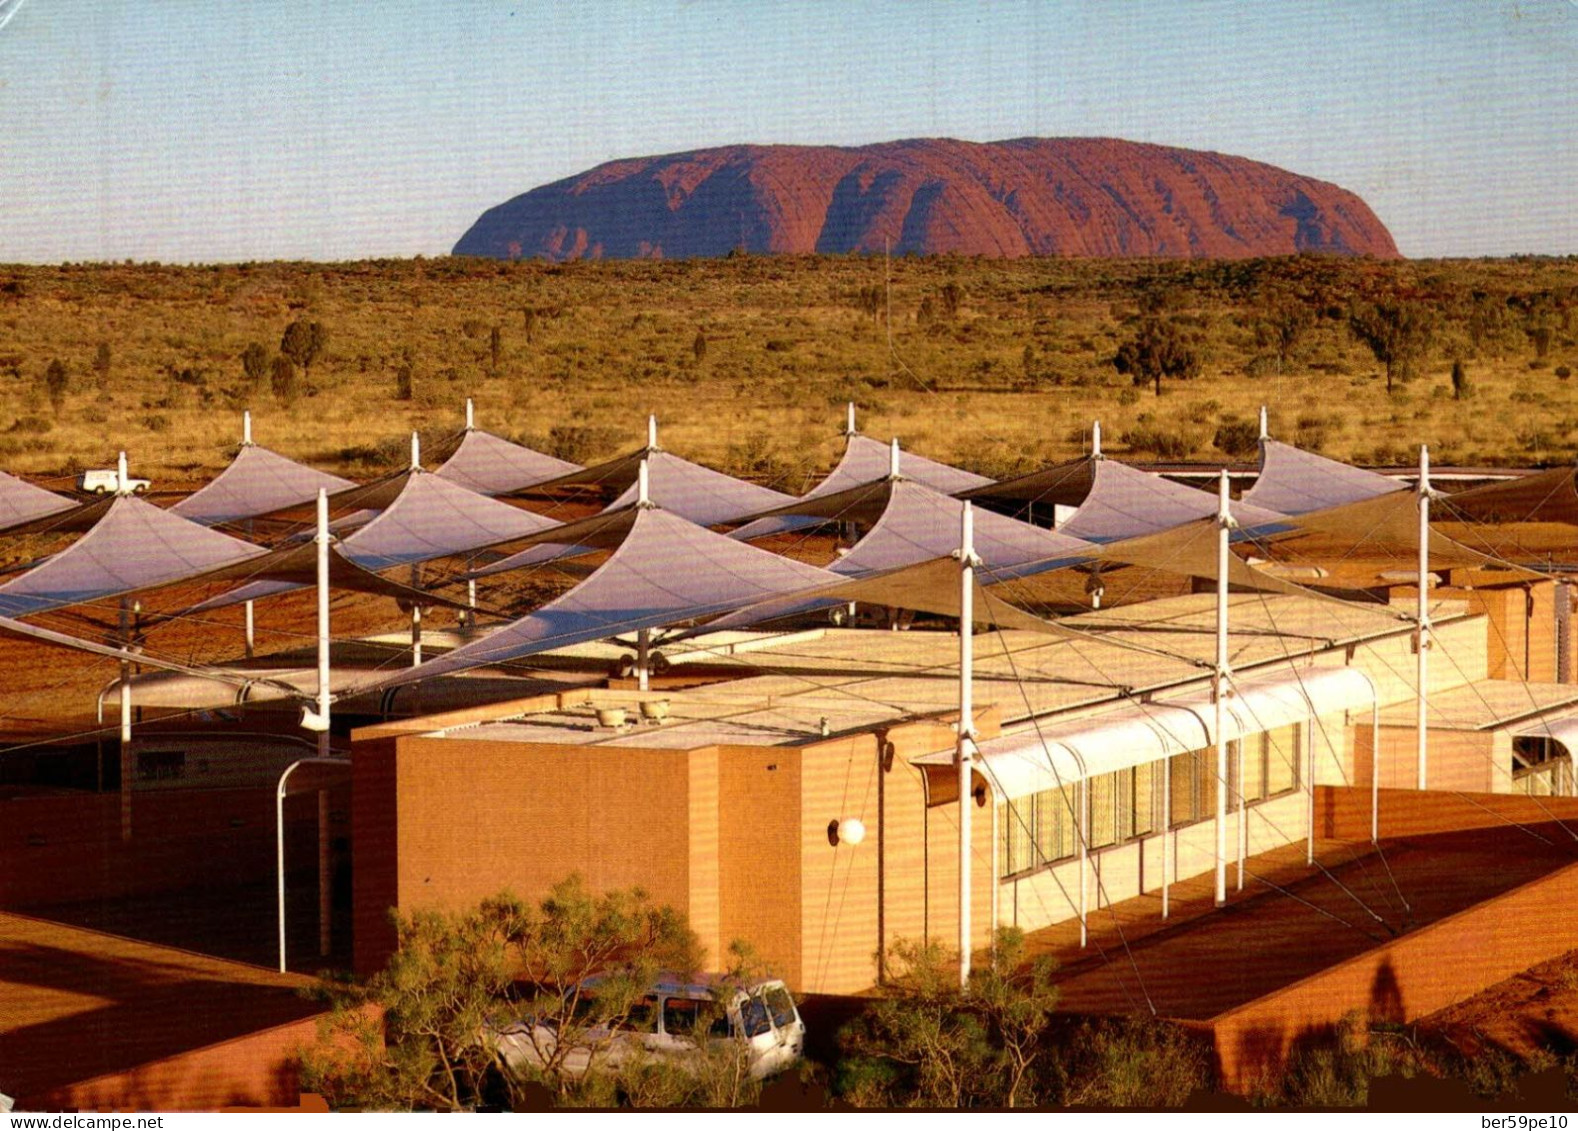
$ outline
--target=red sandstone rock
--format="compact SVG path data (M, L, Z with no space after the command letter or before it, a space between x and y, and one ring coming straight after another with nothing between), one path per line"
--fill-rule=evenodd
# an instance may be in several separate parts
M485 212L455 246L455 254L500 257L682 258L725 255L732 250L792 253L894 252L1000 256L1049 255L1104 257L1246 258L1314 251L1396 258L1398 251L1388 231L1359 197L1337 186L1239 157L1108 139L1024 139L982 144L943 139L900 141L853 148L798 146L737 146L610 162L580 175L540 187Z

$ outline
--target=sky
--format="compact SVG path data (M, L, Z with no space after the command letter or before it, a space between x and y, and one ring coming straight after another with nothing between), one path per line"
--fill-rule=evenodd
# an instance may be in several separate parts
M1105 136L1232 153L1339 184L1364 198L1409 257L1578 253L1578 0L1185 0L712 2L485 2L470 0L0 0L0 262L326 260L444 254L486 207L607 160L741 142L856 145L912 137Z

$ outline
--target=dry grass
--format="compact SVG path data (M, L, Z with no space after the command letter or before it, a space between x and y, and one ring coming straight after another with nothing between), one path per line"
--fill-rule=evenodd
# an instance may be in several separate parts
M436 440L460 427L462 398L474 396L483 427L592 459L638 443L647 413L657 412L668 449L795 490L836 460L844 400L858 401L864 430L987 474L1006 475L1077 454L1092 419L1101 418L1112 450L1157 436L1191 460L1224 460L1212 441L1223 421L1252 419L1258 404L1270 404L1276 434L1357 462L1405 462L1420 441L1434 445L1438 462L1520 464L1573 458L1578 410L1573 381L1557 376L1578 364L1572 309L1578 302L1578 262L1557 260L1380 263L1307 257L1239 263L899 259L892 264L892 354L883 317L860 310L860 290L883 285L883 262L866 258L742 258L718 261L548 265L450 259L323 265L273 264L186 268L102 265L0 269L0 467L45 476L108 463L122 446L159 489L193 486L225 464L239 436L239 409L251 404L259 442L312 463L361 475L400 463L411 427ZM1353 300L1401 296L1427 304L1439 325L1418 378L1389 397L1377 362L1348 332L1344 312ZM1144 310L1180 324L1199 339L1204 373L1157 396L1116 373L1110 361ZM324 323L330 342L291 406L245 380L240 355L254 341L277 353L283 328L298 316ZM1304 307L1313 321L1279 376L1261 330L1278 300ZM44 375L55 358L67 364L71 385L57 412ZM1452 359L1463 358L1475 390L1469 399L1453 399L1449 377ZM948 283L964 290L958 314L925 319ZM396 373L410 366L413 397L396 400ZM499 367L492 369L491 329L499 327ZM550 435L556 424L590 432Z

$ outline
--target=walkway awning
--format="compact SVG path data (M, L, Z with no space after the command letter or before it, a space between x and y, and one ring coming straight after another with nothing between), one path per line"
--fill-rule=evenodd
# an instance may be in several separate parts
M1129 704L1097 715L1027 724L979 744L975 765L1000 799L1013 799L1213 746L1214 708L1208 693L1181 699ZM1291 672L1284 670L1232 680L1226 714L1229 742L1342 710L1370 707L1376 697L1372 683L1359 669L1344 667ZM954 773L954 752L944 750L911 760L929 775ZM1578 742L1578 720L1573 720L1574 740Z
M1226 702L1227 740L1231 741L1340 711L1371 708L1375 701L1375 686L1360 669L1348 667L1306 669L1289 674L1286 670L1230 678L1230 692ZM1214 728L1214 707L1208 694L1198 694L1169 702L1198 713L1209 738Z
M1565 748L1570 756L1578 755L1578 716L1562 716L1553 718L1544 718L1533 720L1520 726L1511 732L1514 736L1541 738L1553 740Z
M1014 800L1104 774L1160 760L1211 745L1204 724L1196 714L1179 706L1157 703L1134 703L1099 715L1070 720L1041 721L979 744L974 764L999 799ZM953 751L941 751L911 759L929 776L955 773ZM928 796L957 793L953 786L937 781L942 788L928 791Z

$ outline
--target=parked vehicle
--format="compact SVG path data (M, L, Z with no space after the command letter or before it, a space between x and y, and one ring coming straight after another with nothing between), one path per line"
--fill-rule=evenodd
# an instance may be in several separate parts
M614 1069L638 1052L682 1061L708 1050L722 1051L734 1046L745 1056L750 1075L760 1080L789 1068L803 1057L805 1028L790 991L781 980L769 979L742 986L714 979L695 982L665 977L635 1004L628 1016L615 1026L591 1025L584 1032L585 1047L575 1048L564 1056L563 1067L571 1076L585 1074L595 1055L598 1066ZM556 1052L558 1036L551 1024L527 1016L495 1034L506 1065L516 1070L540 1066ZM578 989L584 997L595 1000L596 984L593 980ZM582 1014L595 1017L595 1009L588 1004Z
M123 491L120 487L117 469L93 469L80 472L76 481L77 490L99 496L115 493L144 495L152 485L150 480L138 478L127 478Z

